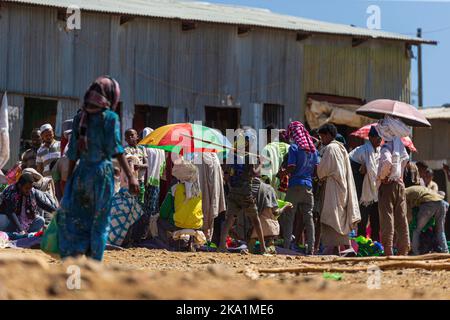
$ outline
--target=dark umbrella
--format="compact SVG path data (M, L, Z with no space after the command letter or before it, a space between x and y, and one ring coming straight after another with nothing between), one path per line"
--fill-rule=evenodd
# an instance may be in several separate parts
M383 118L386 115L390 115L399 118L406 124L410 126L417 127L431 127L431 125L424 115L418 111L415 107L409 104L402 102L393 100L385 99L378 99L368 103L356 110L356 113L370 118L379 119Z

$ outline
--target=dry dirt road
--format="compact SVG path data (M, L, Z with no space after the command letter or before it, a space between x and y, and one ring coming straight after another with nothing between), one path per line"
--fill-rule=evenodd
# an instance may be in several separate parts
M367 273L367 268L374 263L380 265L390 261L328 261L332 257L321 257L309 258L278 255L264 256L238 254L202 253L185 253L136 248L120 251L107 251L103 265L84 258L62 262L54 259L39 250L0 249L0 299L450 299L450 255L437 257L439 260L424 259L410 262L417 265L407 265L408 262L394 262L401 264L379 272L379 289L368 289L367 282L376 278L376 274ZM335 268L339 271L345 270L350 272L340 272L342 280L325 279L323 269ZM279 271L290 268L292 272L272 273L274 269ZM81 278L77 284L76 276L79 269ZM78 284L81 289L68 289ZM310 269L292 270L299 267Z

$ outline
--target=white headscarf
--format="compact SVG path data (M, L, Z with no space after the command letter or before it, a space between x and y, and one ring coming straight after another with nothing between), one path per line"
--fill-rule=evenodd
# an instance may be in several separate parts
M146 127L145 129L144 127L143 134L143 138L144 138L150 134L154 131L152 128Z
M199 179L198 168L192 163L183 159L182 161L174 164L172 171L172 175L180 181L180 183L185 183L186 197L188 199L195 197L200 196L201 192L199 183Z
M409 158L408 154L401 140L402 136L403 137L409 136L411 132L410 128L403 123L400 119L394 118L386 115L384 119L379 120L378 124L376 128L381 138L388 142L392 142L393 146L392 159L392 168L390 176L390 180L394 180L398 179L402 176L401 167L402 162Z

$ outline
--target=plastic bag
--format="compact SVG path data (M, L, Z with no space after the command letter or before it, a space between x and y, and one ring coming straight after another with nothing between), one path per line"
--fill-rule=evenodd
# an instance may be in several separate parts
M338 273L332 273L324 272L323 274L323 278L326 279L328 279L338 281L342 280L343 277L342 274Z
M5 177L6 177L8 184L9 185L14 184L17 182L20 177L22 172L20 164L16 164L12 169L8 171Z
M41 250L51 255L59 255L58 233L57 220L56 222L57 217L57 213L52 219L47 229L44 233L42 237L41 244Z

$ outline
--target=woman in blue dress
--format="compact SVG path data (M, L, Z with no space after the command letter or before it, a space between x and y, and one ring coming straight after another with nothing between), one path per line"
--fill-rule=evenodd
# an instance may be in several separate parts
M85 255L97 260L102 260L109 230L111 205L114 192L114 173L112 161L113 156L117 158L128 179L130 191L136 195L139 191L139 186L136 178L132 175L124 156L124 151L121 143L120 126L118 115L114 111L118 104L120 96L120 87L115 80L107 76L102 76L95 80L88 89L84 97L84 104L74 119L72 134L67 154L70 161L69 172L69 180L66 186L60 209L57 215L59 251L62 258L73 256Z

